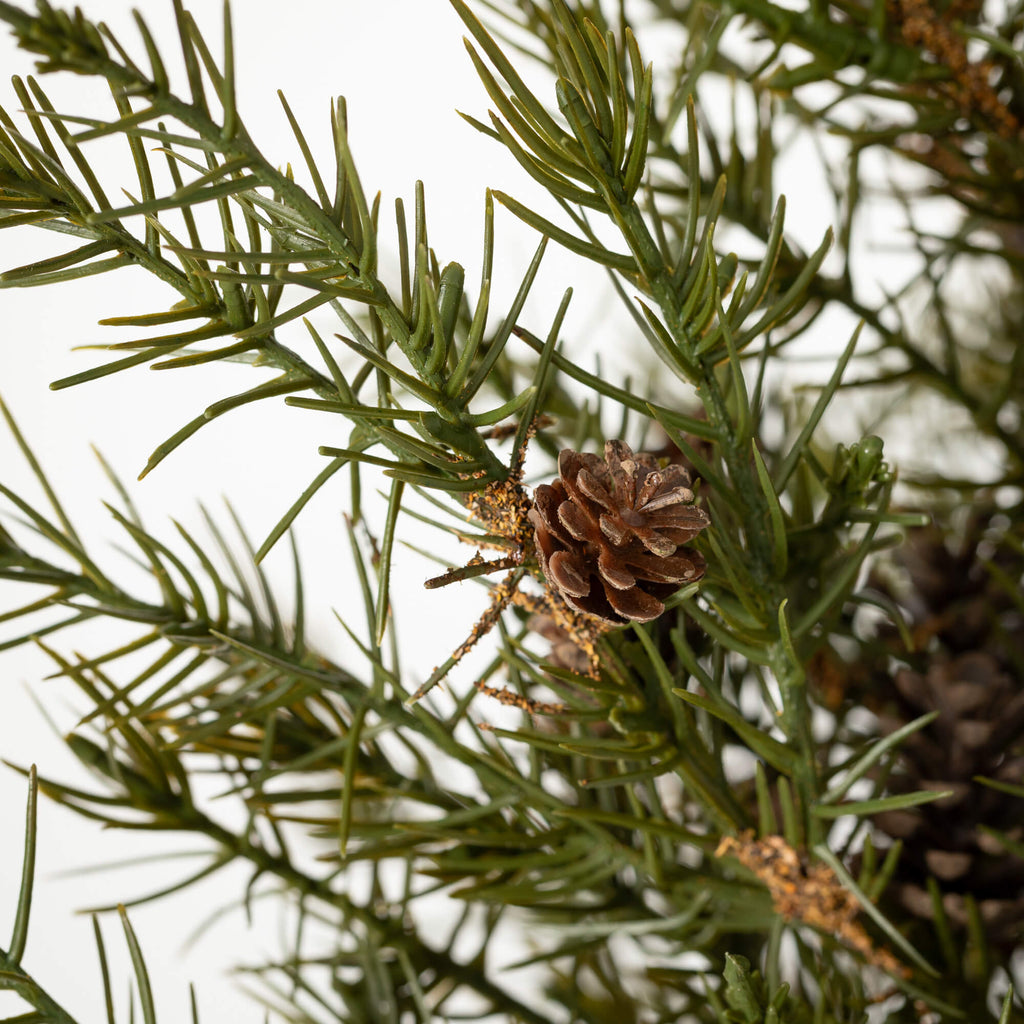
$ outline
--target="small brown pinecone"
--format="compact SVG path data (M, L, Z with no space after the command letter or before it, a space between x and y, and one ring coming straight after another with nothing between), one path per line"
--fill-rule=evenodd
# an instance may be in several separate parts
M605 443L605 458L566 449L558 457L559 479L537 487L529 517L535 529L535 541L539 562L550 587L575 609L617 626L632 620L647 622L664 612L663 600L682 586L703 577L706 562L698 552L678 550L711 522L704 510L693 505L694 497L686 470L675 464L660 469L655 458L647 453L634 454L626 443L615 439Z

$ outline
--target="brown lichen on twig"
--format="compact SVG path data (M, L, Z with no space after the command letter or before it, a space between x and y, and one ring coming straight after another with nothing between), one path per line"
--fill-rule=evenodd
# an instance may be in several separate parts
M522 444L512 453L507 478L489 483L465 498L469 516L488 531L489 537L473 539L478 547L504 551L504 556L486 561L479 551L465 564L426 581L425 587L434 589L459 581L500 571L506 571L505 578L492 586L488 606L467 637L452 654L446 666L436 669L410 699L413 703L422 698L441 678L446 668L458 663L497 623L505 609L514 604L556 623L587 661L583 673L596 678L598 673L597 640L611 626L599 619L583 614L568 606L555 591L547 586L541 594L527 593L520 589L527 567L536 562L535 528L529 514L535 503L522 484L523 470L526 448L540 420L534 420ZM509 694L510 699L497 698L530 711L552 714L553 705L521 700L517 695ZM477 682L477 688L490 697L504 692Z
M807 864L781 835L770 835L758 840L750 830L736 837L725 836L714 853L716 857L731 856L755 874L769 890L775 910L786 920L796 920L833 935L842 943L864 957L868 963L901 977L909 976L908 970L887 949L875 947L866 931L856 920L860 908L856 897L841 885L833 870L824 863Z
M947 16L940 15L929 0L890 0L889 10L904 42L911 46L923 49L950 72L951 81L939 85L957 104L966 116L975 111L990 122L1001 137L1009 139L1019 136L1021 132L1020 122L1000 98L990 82L995 66L991 60L970 61L964 36L952 27Z
M528 714L545 715L559 715L568 713L570 709L568 705L560 702L543 702L505 688L493 687L478 680L475 685L477 690L483 694L492 698L505 705L516 707Z

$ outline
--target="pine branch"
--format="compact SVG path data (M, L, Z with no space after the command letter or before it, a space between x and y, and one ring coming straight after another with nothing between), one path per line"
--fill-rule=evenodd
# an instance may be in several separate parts
M38 782L34 764L26 773L29 786L23 869L11 940L6 951L0 949L0 990L13 992L36 1012L10 1019L37 1021L41 1024L76 1024L76 1019L49 994L36 979L29 974L22 965L25 954L34 884L35 857L37 842L37 821L36 814ZM130 955L143 1018L146 1024L155 1024L156 1019L148 972L137 939L122 906L120 915ZM99 927L94 918L94 927L108 1016L112 1020L112 996L105 949Z
M508 124L492 115L493 132L538 182L557 193L586 238L566 232L506 196L497 197L523 219L587 259L603 262L652 301L639 303L649 328L644 334L656 353L680 379L695 386L727 473L725 485L739 514L734 524L715 515L716 530L709 536L718 568L702 586L702 595L725 626L713 633L728 648L748 655L759 645L768 649L766 660L782 683L784 710L781 721L804 754L796 776L805 805L813 803L820 784L809 734L803 666L809 655L795 647L785 623L788 529L772 476L758 456L740 354L754 341L793 314L816 277L831 240L830 234L773 299L768 298L783 245L782 202L766 228L766 251L748 288L746 274L733 284L736 257L718 258L713 247L714 227L728 189L721 178L706 210L699 209L700 193L690 189L683 230L651 200L643 208L637 196L646 165L653 106L652 79L633 37L627 31L621 51L613 34L598 35L593 25L561 3L553 3L554 29L548 36L560 122L524 84L503 52L462 0L452 2L495 71L505 79L503 87L471 45L470 54L488 92ZM805 639L810 625L846 600L856 575L848 572L801 616L794 636ZM600 248L586 221L588 209L603 213L622 235L629 257ZM690 183L699 182L697 123L692 101L688 112L689 148L684 162ZM879 519L874 520L850 565L856 566L869 551ZM874 515L884 516L888 492L875 491L880 503ZM689 603L687 607L708 629L710 621ZM744 541L735 543L728 532L733 524ZM821 399L826 404L838 384L837 378ZM696 225L703 214L704 228L698 242ZM791 458L802 455L801 438Z
M362 438L345 458L357 458L366 445L385 444L420 482L439 487L475 475L482 482L505 479L506 469L479 436L478 426L529 402L530 387L506 408L471 412L469 407L504 348L537 269L538 253L502 326L484 350L482 345L493 250L490 202L486 210L483 295L461 349L458 345L464 274L458 263L439 269L427 243L422 194L418 196L412 264L403 264L403 279L413 285L396 300L377 274L377 210L367 204L348 145L344 103L332 113L338 194L330 198L312 166L317 195L312 197L260 153L234 107L228 22L224 68L218 69L195 24L179 3L176 7L181 49L189 72L191 101L174 94L153 40L139 18L153 70L144 74L111 35L80 16L66 21L48 9L31 19L6 5L1 11L28 48L44 54L43 71L66 69L107 79L113 86L121 117L111 121L57 114L37 85L19 89L40 144L31 143L4 114L0 152L7 175L0 180L13 225L28 216L93 240L72 252L6 273L7 286L49 284L135 262L177 288L184 302L169 312L107 319L107 323L144 326L205 317L202 328L114 345L132 354L57 382L55 388L73 385L144 363L166 370L239 357L282 371L277 379L212 405L159 447L148 462L145 473L213 418L242 405L283 394L310 391L350 417ZM332 353L314 336L329 372L318 371L275 337L278 328L321 306L331 306L356 340L344 339L372 366L433 408L434 413L412 417L426 444L379 422L404 415L388 385L368 404L356 396L368 374L360 372L354 388L341 376ZM141 196L123 208L112 207L81 154L83 145L112 134L124 134L133 146ZM209 201L218 207L224 227L224 249L202 246L192 209ZM167 197L157 197L143 140L161 142L176 189ZM45 130L48 122L91 186L93 202L73 184ZM284 284L298 285L314 294L284 311L277 311ZM364 306L370 318L372 340L346 310L346 302ZM134 214L147 219L146 239L134 239L121 222ZM170 211L179 214L192 244L183 244L165 220ZM202 71L224 110L215 120L205 95ZM242 243L232 226L230 205L241 211L248 240ZM239 339L219 349L196 351L195 343L227 337ZM413 375L401 369L387 349L393 342L411 364ZM399 239L409 255L402 209L398 208ZM174 118L189 134L167 130L161 118ZM285 106L303 153L310 148ZM131 100L143 96L147 106L133 110ZM191 147L206 163L183 155ZM110 260L95 258L110 250L119 254Z
M41 226L70 238L70 249L3 274L4 287L55 284L136 264L175 289L176 306L107 320L147 335L111 346L112 361L56 382L68 386L142 364L172 370L231 360L274 369L276 376L212 404L156 449L146 472L217 416L263 398L350 420L352 431L255 552L242 532L242 557L207 516L216 552L187 532L166 543L141 524L123 487L111 517L150 587L128 590L76 529L11 419L6 419L49 508L38 508L6 480L0 496L15 514L0 530L0 579L31 588L2 647L36 642L78 691L82 715L67 743L100 785L46 782L56 800L110 827L205 836L202 865L136 902L167 896L238 861L252 870L241 906L263 895L295 893L299 930L294 949L253 969L282 1015L294 1019L456 1016L455 993L469 994L491 1012L528 1019L849 1022L889 995L896 1024L928 1012L988 1019L987 997L1019 934L1018 892L992 891L993 876L1019 881L1016 782L1006 775L1020 752L1020 510L1005 493L972 492L964 471L935 473L927 507L962 506L948 524L908 510L876 433L839 442L826 431L841 388L925 384L1001 445L1000 484L1018 482L1024 450L1013 415L1024 398L1016 294L1021 100L1017 18L914 1L791 11L757 0L732 8L651 1L645 13L686 29L675 67L654 73L637 42L643 12L581 0L453 0L492 113L468 123L504 147L555 202L551 215L502 192L486 196L480 288L469 298L464 268L430 249L422 188L412 218L396 203L397 282L385 280L379 200L361 186L342 100L331 109L334 167L323 168L285 101L308 187L259 151L239 113L229 8L223 55L215 58L180 1L174 4L186 89L176 90L156 39L138 16L143 62L82 13L0 11L45 70L71 70L112 84L114 114L58 113L35 81L17 82L19 121L0 111L0 227ZM364 629L338 617L365 664L338 664L307 644L298 556L292 621L256 564L342 466L353 469L349 531ZM405 512L475 546L480 552L428 582L466 581L491 593L486 614L439 669L398 663L388 573ZM544 548L543 531L629 589L622 487L682 505L699 476L692 555L660 575L690 582L629 624L565 617L583 574ZM543 331L518 322L549 241L602 268L664 374L618 381L578 364L562 330L568 291ZM953 232L914 224L917 195L890 188L907 212L920 270L907 288L871 305L855 255L865 205L877 191L859 158L872 147L916 159L964 211ZM820 154L834 199L839 272L824 268L832 231L813 253L788 238L775 176L783 132L843 139L841 165ZM814 396L786 399L777 373L837 306L862 320ZM507 312L491 325L494 198L543 236ZM488 968L498 921L528 928L547 988L528 997ZM955 261L1000 260L1012 284L991 290L992 308L968 324L948 283ZM410 707L490 628L493 649L473 688L444 711L432 698ZM115 206L85 156L93 139L126 138L135 178ZM70 657L56 648L57 633L103 619L120 622L124 637ZM522 481L527 443L539 427L538 448L559 459L559 479L529 492ZM392 478L382 522L367 521L359 488L378 469ZM466 908L443 939L420 908L438 892ZM35 992L21 967L29 905L24 886L8 955L16 982ZM753 125L706 102L716 77L755 112ZM308 916L331 924L338 948L307 950L301 926ZM518 726L491 726L483 694L523 712ZM144 964L125 922L145 1019L153 1017ZM900 105L852 127L849 101ZM212 770L224 783L220 803L204 800L194 779ZM550 99L525 84L526 61L551 73ZM716 237L743 228L745 255L721 252ZM929 316L910 321L904 308L912 289L926 296ZM765 46L734 43L737 11ZM624 469L634 436L659 450ZM338 345L305 318L334 314ZM302 318L311 337L308 353L285 335ZM702 975L676 966L695 952L711 965ZM833 83L827 107L803 85ZM483 928L472 956L463 944L474 920ZM643 967L629 972L627 943ZM219 809L242 812L236 829Z

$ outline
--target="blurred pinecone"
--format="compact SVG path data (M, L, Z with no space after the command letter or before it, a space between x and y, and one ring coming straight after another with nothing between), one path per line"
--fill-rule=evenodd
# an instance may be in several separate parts
M901 605L913 630L914 648L926 655L934 648L956 654L984 648L1008 666L1015 666L1018 677L1024 668L1024 607L1019 600L1024 561L1021 525L1014 530L997 526L1003 514L988 506L974 510L960 531L935 523L910 531L894 562L898 573L902 570L903 580L883 577L874 572L870 583ZM884 635L890 643L896 638L895 629Z
M704 574L705 564L699 552L678 550L709 524L707 513L692 504L694 497L686 470L675 464L660 468L654 456L645 453L635 454L623 441L613 440L605 443L605 458L566 449L559 454L559 480L537 487L530 513L540 565L550 586L573 608L615 625L655 619L664 611L663 599Z
M529 628L541 636L552 645L546 660L555 667L569 670L579 675L588 675L592 667L587 654L578 646L571 633L564 624L557 622L552 615L536 614L529 619Z
M1000 514L991 508L973 512L957 543L952 532L934 524L911 532L895 560L896 575L875 572L872 583L903 607L914 638L915 652L905 652L894 628L882 629L874 657L852 668L873 690L869 704L877 710L886 733L927 712L938 711L940 717L902 744L898 770L888 780L890 791L952 790L953 796L910 810L876 815L875 825L905 845L888 893L913 913L929 920L934 912L926 886L929 875L939 881L946 913L953 926L966 926L969 896L977 901L988 939L994 945L1009 950L1024 938L1024 862L987 830L999 831L1018 844L1024 841L1024 800L975 782L977 775L1019 785L1024 778L1024 619L1020 597L1024 560L1019 540L994 525ZM892 670L894 656L908 666Z
M1016 844L1024 840L1024 800L977 783L976 775L1019 785L1024 775L1024 688L1001 668L996 658L983 651L973 651L947 661L934 660L925 675L906 668L896 672L893 682L898 693L897 717L882 720L887 733L926 712L939 711L939 718L912 736L900 747L903 773L889 777L889 789L895 793L919 790L951 790L953 795L913 810L884 812L875 816L875 824L889 835L903 840L904 848L891 890L905 907L921 917L932 917L932 904L925 885L929 874L941 883L944 910L955 925L965 926L968 916L965 896L975 898L990 942L1014 945L1024 934L1024 862L985 829L1003 833Z

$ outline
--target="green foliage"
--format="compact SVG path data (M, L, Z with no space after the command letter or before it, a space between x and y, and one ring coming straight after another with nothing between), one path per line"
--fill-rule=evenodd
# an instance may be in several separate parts
M19 891L12 936L6 950L0 949L0 991L10 991L20 996L33 1012L15 1019L23 1021L35 1021L41 1024L75 1024L76 1019L55 1000L48 993L23 967L33 890L37 833L37 796L38 786L35 765L28 771L29 791L22 877ZM142 953L124 907L118 907L119 913L129 951L142 1019L146 1024L154 1024L156 1017L149 975ZM94 915L93 926L103 982L108 1021L113 1023L111 982L104 943L98 921ZM193 1000L193 1022L198 1021Z
M1020 1019L1013 976L998 1015L988 1001L1011 969L1013 946L992 935L969 886L963 928L932 876L929 930L895 895L908 854L880 822L941 807L956 793L928 776L899 789L903 752L941 723L941 711L906 716L887 731L862 711L887 712L905 672L942 675L955 656L938 648L939 612L912 631L896 598L869 573L952 496L978 489L994 507L991 577L1019 616L1023 456L1019 214L1024 98L1019 11L989 25L971 5L816 3L799 12L761 0L623 5L561 0L450 0L468 33L467 52L494 110L465 120L507 151L553 201L544 212L500 191L485 197L479 284L430 246L423 186L383 231L380 195L361 183L341 97L331 108L332 165L322 168L285 98L281 104L304 160L309 189L259 149L239 113L231 8L225 3L223 53L215 56L181 0L173 1L184 84L172 81L167 46L135 15L145 59L140 64L107 27L40 2L35 15L0 1L0 16L44 72L70 71L109 82L114 108L108 119L58 109L34 78L13 80L20 114L0 110L0 229L44 229L72 239L71 248L0 274L0 288L55 285L136 265L175 293L166 307L104 320L142 332L101 363L51 385L73 387L140 365L199 373L207 363L242 363L275 374L209 405L154 449L143 476L215 418L267 398L350 422L346 446L322 445L326 465L255 545L233 515L244 559L206 516L215 547L178 525L173 544L143 524L114 474L113 524L150 587L130 586L76 529L5 406L4 417L44 500L38 505L1 480L0 578L28 589L26 602L2 613L1 650L37 644L89 708L66 737L89 782L40 778L44 794L109 828L185 833L203 845L202 866L145 898L162 898L241 862L251 875L240 905L271 893L294 900L299 939L276 959L247 968L281 1020L424 1021L474 1014L525 1021L857 1022L886 999L890 1021ZM538 595L545 584L528 536L494 495L530 501L521 481L524 450L601 449L610 426L691 466L712 525L693 542L708 572L671 598L664 616L601 636L597 672L584 676L539 643L537 621L510 594ZM524 710L520 727L473 726L479 693L419 700L459 658L436 669L402 663L392 605L391 554L417 520L505 554L506 580L492 589L490 661L478 680ZM339 470L351 473L348 525L366 632L341 622L363 657L353 666L312 648L305 634L302 572L295 556L295 615L289 621L259 563ZM563 330L570 292L541 326L522 322L549 244L603 269L644 344L669 372L648 386L617 386L581 361ZM855 257L869 150L926 164L962 216L949 236L917 228L918 197L900 194L922 260L907 294L865 300ZM911 500L882 444L886 417L839 442L829 414L894 392L937 395L1000 446L1000 475L982 482L924 450ZM776 177L782 131L839 143L842 167L828 165L839 209L807 253L787 231ZM35 770L31 771L24 877L0 978L43 1022L73 1020L24 970L35 846ZM508 308L492 309L495 199L540 235ZM957 309L950 269L996 257L1008 282L983 330ZM129 142L133 179L116 207L88 162L89 144L112 136ZM506 924L531 937L520 966L544 967L543 991L525 991L487 961ZM809 342L835 364L805 406L777 383ZM753 836L774 837L801 863L801 885L787 893L775 864L755 864ZM121 624L122 640L68 655L56 634L102 621ZM686 34L676 66L653 67L643 40L664 21ZM143 1020L156 1019L147 970L121 906ZM824 310L851 312L860 323L842 349L816 334ZM753 110L753 127L704 99L722 83ZM992 659L1024 679L1024 652L1004 641L972 651ZM338 939L326 952L302 941L306 921L327 922ZM359 495L386 479L386 516L369 521ZM458 908L442 930L420 908L440 891ZM986 835L1010 858L1021 858L1018 831L990 824ZM905 304L915 291L927 296L929 317L909 324ZM201 798L195 779L211 772L223 785L216 802ZM867 618L880 608L895 624L899 647ZM481 557L438 580L485 577ZM985 778L991 792L1019 801L1020 785ZM723 857L722 838L739 836L748 859ZM526 84L528 62L547 73L546 94ZM309 316L333 314L339 330L325 338ZM719 251L718 238L740 239L746 254ZM968 39L987 55L963 67ZM1020 754L1020 736L1006 732L1007 758ZM96 926L109 1014L111 985Z

